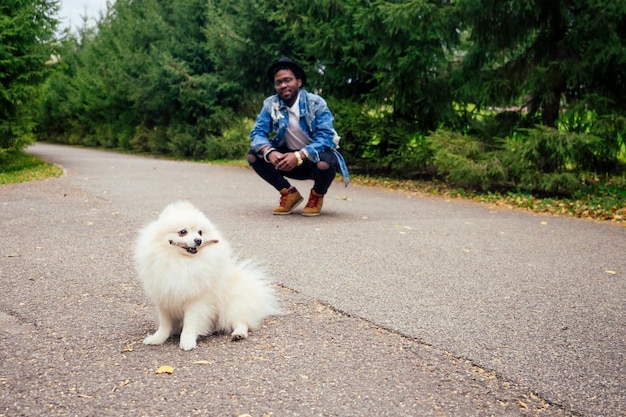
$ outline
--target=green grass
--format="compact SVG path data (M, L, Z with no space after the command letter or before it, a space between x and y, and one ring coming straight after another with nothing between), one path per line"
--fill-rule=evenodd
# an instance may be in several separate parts
M520 192L495 193L491 192L479 192L458 188L452 188L439 181L397 180L386 178L360 176L351 176L352 183L368 186L380 187L402 191L424 196L437 196L452 199L462 199L474 201L485 204L498 209L519 209L532 212L602 221L617 223L626 227L626 177L618 177L608 180L604 183L596 184L585 191L577 193L573 198L561 198L553 197L543 198Z
M46 162L32 155L22 152L18 152L6 157L0 164L0 185L25 182L60 176L63 174L63 170L57 166Z

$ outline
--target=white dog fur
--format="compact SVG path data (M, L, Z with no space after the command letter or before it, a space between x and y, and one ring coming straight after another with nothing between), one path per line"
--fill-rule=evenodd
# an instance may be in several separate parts
M232 340L246 339L248 331L257 328L265 317L280 313L277 297L268 277L262 269L252 262L237 260L230 247L210 220L199 210L188 201L178 201L167 206L156 220L142 229L136 242L134 257L138 274L148 298L156 305L159 323L158 330L144 339L144 344L157 345L164 343L173 333L180 331L180 349L189 350L197 347L197 337L218 331L230 333Z

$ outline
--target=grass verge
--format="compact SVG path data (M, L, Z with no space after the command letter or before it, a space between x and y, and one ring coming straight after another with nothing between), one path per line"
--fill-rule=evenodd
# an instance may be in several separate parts
M596 184L585 191L579 192L572 198L565 198L549 197L543 198L520 192L495 193L487 192L487 193L449 187L445 184L437 181L397 180L385 178L358 176L351 176L352 183L368 186L375 186L408 192L418 195L440 196L451 199L464 199L486 204L497 208L510 209L514 208L533 212L617 223L626 227L626 178L615 178L604 184Z
M18 152L5 159L0 165L0 185L25 182L60 176L63 174L63 170L57 166L46 162L32 155L22 152Z

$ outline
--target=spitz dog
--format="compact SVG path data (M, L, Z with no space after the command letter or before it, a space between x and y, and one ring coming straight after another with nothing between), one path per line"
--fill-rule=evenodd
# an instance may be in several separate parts
M233 341L247 338L249 330L257 328L265 317L280 313L276 293L270 284L269 278L260 267L249 261L238 261L231 248L213 224L204 214L188 201L178 201L167 206L156 220L139 231L134 253L134 257L139 278L149 299L156 305L159 323L158 330L144 339L144 344L157 345L164 343L173 333L180 332L180 349L191 350L197 346L197 337L215 332L229 332Z

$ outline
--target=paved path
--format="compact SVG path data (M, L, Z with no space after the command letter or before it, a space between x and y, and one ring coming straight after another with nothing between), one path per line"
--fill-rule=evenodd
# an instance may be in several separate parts
M163 160L38 143L28 151L65 167L66 177L0 187L0 416L69 415L362 416L529 416L618 416L626 414L626 227L494 209L481 205L355 186L332 185L321 217L271 216L277 194L248 169ZM172 200L187 198L208 214L243 257L259 258L273 271L287 314L266 320L265 326L241 343L230 343L225 335L203 338L194 352L180 352L174 339L159 347L142 346L142 336L154 330L154 314L135 278L130 253L137 229ZM175 367L173 374L154 374L161 364ZM297 183L306 193L311 183Z

